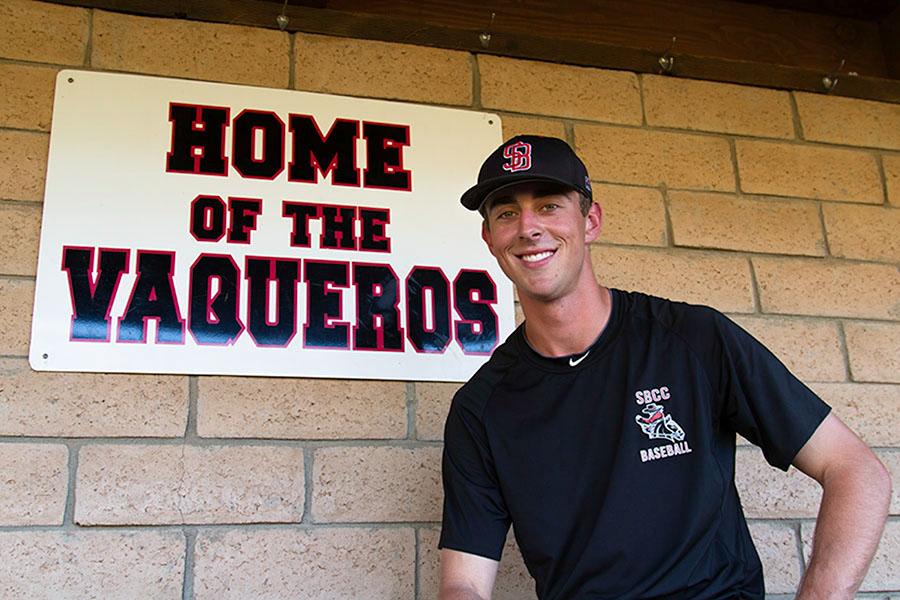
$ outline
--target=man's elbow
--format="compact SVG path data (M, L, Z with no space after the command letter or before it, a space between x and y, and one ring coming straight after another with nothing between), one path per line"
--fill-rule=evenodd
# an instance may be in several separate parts
M489 597L482 596L474 588L466 586L441 586L439 593L438 600L490 600Z

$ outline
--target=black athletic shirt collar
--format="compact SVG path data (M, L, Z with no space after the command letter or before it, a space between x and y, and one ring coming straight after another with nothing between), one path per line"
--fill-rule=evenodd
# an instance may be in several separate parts
M537 366L543 369L556 372L577 372L604 354L615 337L621 322L622 303L621 291L610 288L611 311L609 320L606 325L592 345L584 351L576 354L559 357L547 357L540 354L531 347L526 338L524 321L513 333L511 339L519 347L522 356Z

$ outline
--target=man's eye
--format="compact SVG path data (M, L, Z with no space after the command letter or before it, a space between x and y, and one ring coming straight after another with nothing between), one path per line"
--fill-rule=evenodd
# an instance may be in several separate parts
M553 210L557 209L561 206L555 203L548 203L542 206L543 210Z
M498 213L495 218L498 219L505 219L514 216L514 212L510 210L506 210Z

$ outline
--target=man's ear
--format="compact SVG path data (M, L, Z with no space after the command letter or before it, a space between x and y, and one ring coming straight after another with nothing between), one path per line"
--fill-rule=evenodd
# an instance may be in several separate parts
M488 248L492 255L494 255L493 247L490 238L490 231L489 226L486 220L483 220L482 227L481 236Z
M593 201L585 218L586 223L585 232L585 243L590 243L596 240L601 233L603 220L603 213L600 205L596 202Z

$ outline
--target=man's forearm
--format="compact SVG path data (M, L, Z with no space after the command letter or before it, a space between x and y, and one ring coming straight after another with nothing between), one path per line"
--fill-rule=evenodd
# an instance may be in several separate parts
M873 457L870 461L829 474L823 483L823 496L817 519L810 562L797 595L797 600L816 600L826 598L853 598L863 579L880 540L887 515L891 492L890 477L881 463Z

